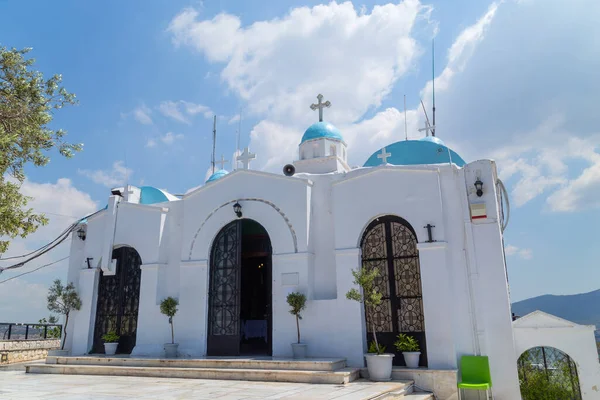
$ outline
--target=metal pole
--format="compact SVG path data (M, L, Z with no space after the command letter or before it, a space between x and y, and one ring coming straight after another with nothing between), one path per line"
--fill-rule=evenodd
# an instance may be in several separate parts
M26 325L25 338L26 339L28 339L29 325Z
M48 338L47 337L47 330L48 326L46 324L44 327L44 339Z
M7 340L10 340L11 336L12 328L12 324L9 324L8 331L8 336Z

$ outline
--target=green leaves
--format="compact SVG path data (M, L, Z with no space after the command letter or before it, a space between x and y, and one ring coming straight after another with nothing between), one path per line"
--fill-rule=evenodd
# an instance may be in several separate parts
M419 345L415 338L406 334L401 333L397 337L397 339L394 343L394 345L398 351L403 352L416 352L420 351Z
M77 152L82 150L82 144L71 144L64 141L65 131L51 129L49 125L53 119L54 112L68 105L76 104L75 96L61 86L62 75L55 75L46 80L41 72L31 69L36 60L26 57L31 48L19 50L0 47L0 236L14 238L18 236L25 237L47 222L43 215L35 214L32 209L26 209L29 198L19 193L20 184L25 181L24 166L30 163L36 166L45 166L50 160L47 152L55 148L62 156L71 157ZM6 251L9 241L0 241L0 254Z
M346 299L362 302L367 306L376 306L381 304L382 297L381 293L379 293L375 284L375 280L379 277L379 271L376 269L361 268L358 270L352 270L352 274L354 278L353 283L361 287L362 289L362 294L355 288L350 289L346 294Z
M164 299L163 299L160 304L160 309L161 313L171 318L176 314L178 310L177 307L179 304L178 300L173 298L174 297L168 297Z
M53 283L48 292L47 300L48 304L47 307L52 312L63 315L68 315L73 310L79 310L81 307L81 301L72 282L65 286L63 286L60 280L56 279Z
M114 331L109 331L109 332L103 335L102 335L101 339L106 343L116 343L119 341L120 337L121 336L117 335Z
M291 315L296 315L300 319L302 318L300 314L306 307L306 297L304 294L297 292L293 292L288 294L286 300L289 306L291 307L289 311Z

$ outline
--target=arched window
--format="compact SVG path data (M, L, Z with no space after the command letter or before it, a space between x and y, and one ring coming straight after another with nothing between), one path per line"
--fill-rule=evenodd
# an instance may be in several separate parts
M380 274L376 283L380 292L383 296L381 305L373 310L365 310L368 342L373 341L372 334L373 328L377 333L378 341L386 346L386 352L394 352L393 344L398 333L407 333L414 337L420 343L421 353L420 365L426 367L425 330L420 269L416 234L408 222L401 218L394 216L384 216L372 221L366 229L361 242L362 258L362 268L377 269ZM404 360L399 352L394 359L394 365L403 365Z
M518 370L521 394L523 400L532 400L539 399L556 400L561 399L578 400L582 399L576 364L567 354L553 347L535 347L524 352L518 359Z

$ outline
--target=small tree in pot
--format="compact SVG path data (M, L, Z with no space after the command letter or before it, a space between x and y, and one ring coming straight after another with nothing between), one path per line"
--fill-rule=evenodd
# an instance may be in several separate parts
M119 334L118 336L114 331L110 331L104 335L103 334L102 339L104 342L105 354L108 355L115 355L118 346L118 342L120 338Z
M166 358L173 358L177 357L178 343L174 343L174 337L173 318L176 314L178 310L177 307L179 304L178 300L171 297L167 297L161 301L160 305L160 309L161 313L169 317L169 322L171 329L171 334L172 342L164 344L165 353Z
M402 352L404 357L406 366L410 368L418 368L419 364L419 359L421 354L419 345L415 338L406 334L402 333L397 336L397 340L395 341L394 345L398 351Z
M47 299L47 306L50 311L65 316L65 322L62 331L63 335L60 353L57 351L51 353L57 355L65 355L69 352L64 350L67 336L67 328L71 311L81 309L81 300L78 295L73 284L74 283L68 283L66 287L62 285L61 281L58 278L49 289Z
M292 343L293 358L306 358L306 349L307 345L305 343L301 343L300 336L299 320L303 318L300 314L306 307L306 297L304 294L297 292L293 292L287 295L286 301L290 307L290 314L295 315L296 319L297 329L297 336L298 340L297 343Z
M358 270L352 270L352 274L354 279L353 283L362 289L362 294L355 288L350 289L346 295L347 299L354 300L364 304L365 310L368 314L373 315L374 308L380 305L382 301L382 296L377 289L375 282L379 275L379 271L376 269L361 268ZM367 367L370 379L376 381L387 381L391 379L392 365L394 354L385 353L385 346L380 345L377 340L377 336L374 322L371 327L373 335L373 341L369 346L368 352L365 356L367 361Z

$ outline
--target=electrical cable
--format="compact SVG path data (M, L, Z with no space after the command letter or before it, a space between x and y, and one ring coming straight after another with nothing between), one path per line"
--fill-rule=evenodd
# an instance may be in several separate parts
M67 256L63 258L47 264L41 266L30 271L25 272L7 279L0 281L0 284L4 283L17 278L34 272L46 267L56 264L69 258L69 256Z

